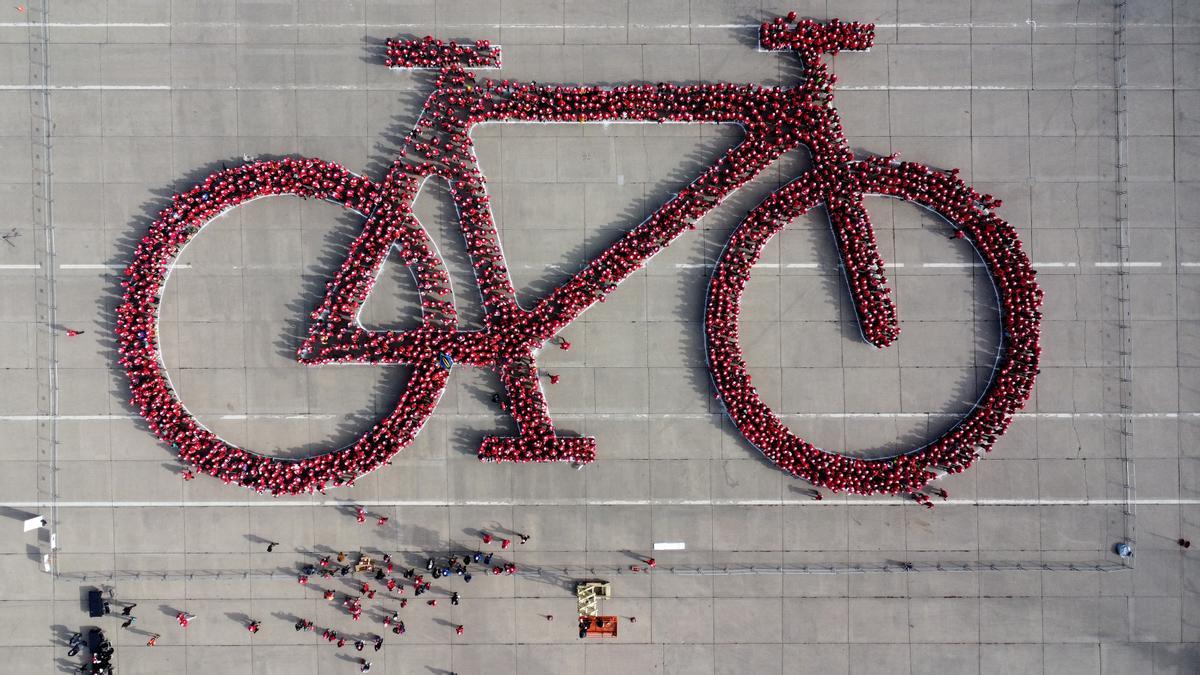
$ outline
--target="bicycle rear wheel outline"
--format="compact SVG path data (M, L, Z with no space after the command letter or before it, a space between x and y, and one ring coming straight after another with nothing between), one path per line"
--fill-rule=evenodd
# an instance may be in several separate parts
M974 191L957 177L957 172L940 172L916 163L893 164L890 158L874 157L849 164L844 179L852 182L841 191L814 189L818 173L813 170L772 193L745 217L730 236L710 279L704 324L706 362L714 386L727 415L750 444L785 473L834 490L866 494L916 492L943 473L962 472L999 438L1028 397L1038 370L1041 290L1015 230L994 214L995 201ZM959 230L983 261L996 293L1002 336L988 385L970 410L942 436L914 449L879 458L865 459L822 450L798 437L758 396L741 354L739 324L740 299L755 262L768 242L790 222L820 204L854 194L860 205L864 193L903 199L932 211Z
M212 174L203 183L173 197L173 205L162 211L135 250L133 262L125 269L123 304L118 308L117 331L121 361L129 380L135 404L142 398L141 412L153 433L177 449L181 460L228 483L243 485L259 492L296 493L345 485L378 468L413 441L433 411L447 383L448 371L432 361L417 362L395 408L350 444L300 458L280 458L261 454L225 441L190 413L176 394L158 348L159 300L175 259L187 243L220 215L249 201L270 196L289 196L327 201L362 215L367 221L350 248L349 257L366 247L375 264L367 268L343 265L336 281L348 273L371 286L395 244L404 254L404 262L417 281L417 290L425 308L445 302L432 297L449 284L441 259L423 227L402 227L392 237L381 236L376 211L384 202L407 199L415 181L379 185L336 164L310 158L248 164ZM423 311L422 327L434 327L438 320L453 325L453 317Z

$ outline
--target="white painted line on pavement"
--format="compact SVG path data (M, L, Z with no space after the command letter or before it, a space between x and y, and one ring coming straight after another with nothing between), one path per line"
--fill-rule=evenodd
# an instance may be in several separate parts
M28 22L0 22L0 28L25 28L44 25L51 28L154 28L171 27L170 23L159 22L151 23L116 22L44 22L30 21Z
M1030 85L1019 86L1007 85L901 85L890 84L870 85L844 85L840 84L836 86L836 91L1026 91L1110 91L1116 89L1115 85L1082 85L1064 86L1044 85L1040 86ZM1135 85L1122 88L1127 90L1138 91L1177 91L1181 89L1170 85Z
M434 22L352 22L328 23L298 22L265 23L216 21L210 22L180 21L171 23L165 22L46 22L46 27L57 28L158 28L181 27L216 27L252 29L331 28L417 28L434 26ZM436 22L437 27L508 29L623 29L627 28L652 29L759 29L759 23L674 23L662 24L640 23L584 24L545 23L445 22ZM1112 29L1114 24L1110 22L1082 21L1041 21L1027 19L1022 21L1002 22L895 22L874 24L876 29L989 29L1022 28L1034 29L1077 28ZM1194 23L1128 22L1127 28L1188 28L1200 26ZM0 28L26 28L32 25L41 26L41 21L0 22Z
M123 264L89 263L64 263L59 265L59 269L96 270L105 269L122 270L127 266ZM756 263L753 268L778 269L820 269L822 264L809 262L810 263ZM925 268L964 268L985 267L982 262L927 262L919 264ZM1076 262L1032 262L1034 268L1077 268L1080 264ZM546 263L541 265L525 264L520 265L520 269L573 269L577 266L569 266L557 263ZM1164 262L1152 261L1127 262L1125 266L1135 268L1159 268L1164 266ZM677 263L673 266L677 269L703 269L715 267L713 263ZM32 264L0 264L0 269L40 269L40 263ZM1120 267L1122 263L1115 261L1097 261L1092 264L1100 268L1113 268ZM246 270L278 269L291 270L290 266L245 266ZM902 262L884 262L885 268L903 268L907 265ZM1193 268L1200 267L1200 262L1180 262L1180 267ZM191 269L195 266L190 263L180 263L172 266L177 269ZM214 266L213 269L244 269L239 266Z
M1034 419L1116 419L1125 416L1131 419L1200 419L1200 412L1153 412L1124 414L1116 412L1043 412L1039 413L1016 413L1015 418ZM961 418L962 414L928 412L928 413L849 412L845 413L788 413L780 416L785 419L892 419ZM65 415L9 414L0 416L0 421L34 422L55 419L62 421L106 421L140 419L141 415L129 414L95 414ZM694 420L723 418L725 413L596 413L588 416L597 419L634 420L655 419L690 419ZM234 420L265 419L322 420L341 418L375 418L377 415L338 415L327 413L289 413L285 414L216 414L213 418ZM457 418L495 418L493 413L453 413ZM201 412L198 417L210 417Z
M58 508L162 508L197 507L228 508L241 507L256 508L312 506L327 507L361 506L365 508L394 507L487 507L532 506L799 506L819 508L845 506L909 506L919 508L923 506L908 497L897 496L890 498L855 498L827 497L823 500L803 499L663 499L591 500L586 498L564 499L456 500L340 500L322 499L302 502L308 497L251 500L201 501L190 500L120 501L57 501ZM1187 506L1200 505L1200 499L1139 499L1131 501L1112 499L952 499L934 501L935 506L1019 507L1024 506L1124 506L1130 503L1135 506ZM22 502L0 502L0 507L30 509L48 506L49 502L26 501Z
M1138 261L1122 263L1118 261L1115 262L1109 261L1103 262L1095 262L1093 266L1104 268L1128 267L1131 268L1156 268L1164 266L1162 262L1150 261Z
M661 550L685 550L686 546L685 542L654 542L654 550L658 551Z
M86 263L68 264L59 264L59 268L65 270L124 270L127 265L122 264ZM189 269L193 266L190 263L172 264L171 267L178 269Z
M279 84L208 86L173 86L169 84L129 84L115 85L93 84L58 84L38 85L0 84L0 91L377 91L381 92L404 91L409 89L376 84L366 85L315 84L309 85L293 84ZM1115 85L1035 86L982 85L885 85L848 85L836 87L840 91L1070 91L1115 91ZM1200 88L1164 85L1125 86L1128 91L1200 91Z
M168 91L174 89L169 85L85 85L81 84L75 85L28 85L0 84L0 91L108 91L132 91L155 90Z
M66 263L58 265L61 270L124 270L125 264L85 263ZM774 269L821 269L823 265L811 262L805 263L756 263L753 268ZM919 264L925 268L962 268L985 267L981 262L930 262ZM1031 265L1036 268L1076 268L1080 265L1076 262L1035 262ZM576 267L555 263L546 263L541 265L525 264L520 265L521 269L572 269ZM707 269L716 266L711 263L677 263L673 266L677 269ZM40 269L40 264L0 264L0 269ZM265 270L292 270L291 266L244 266L246 270L252 271ZM1130 262L1127 267L1163 267L1163 262ZM1121 266L1119 262L1108 262L1103 261L1094 263L1095 267L1110 268ZM905 268L906 264L902 262L884 262L885 268ZM172 266L177 269L192 269L195 265L188 263L180 263ZM1180 266L1189 268L1200 267L1200 262L1181 262ZM213 269L243 269L241 266L213 266Z

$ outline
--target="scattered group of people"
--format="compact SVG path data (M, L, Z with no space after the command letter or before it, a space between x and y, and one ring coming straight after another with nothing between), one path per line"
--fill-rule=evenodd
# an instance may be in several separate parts
M369 515L365 509L359 506L356 513L356 521L361 524L366 522ZM390 518L382 515L378 515L375 518L377 526L382 526L386 525Z
M872 46L873 25L799 20L792 14L761 26L763 48L796 51L808 70L803 84L789 88L726 84L569 87L477 78L463 68L498 64L500 52L485 41L466 46L436 40L388 41L386 64L396 68L439 68L436 89L383 181L377 184L334 164L313 159L260 161L215 173L190 191L177 195L141 242L126 273L118 323L119 344L136 405L159 436L176 447L182 460L197 470L263 492L294 494L351 484L411 442L435 406L455 361L499 371L506 394L497 401L517 422L518 436L486 438L478 455L489 461L590 463L595 457L595 439L558 437L548 411L535 360L535 351L554 339L563 350L571 346L557 334L724 199L784 153L803 145L811 151L814 168L753 209L731 238L712 277L705 321L707 357L720 400L745 437L784 471L840 493L916 493L938 474L961 471L1000 436L1029 396L1038 363L1041 292L1014 229L994 214L1001 201L968 188L956 175L888 157L854 160L833 104L833 77L821 55ZM739 343L737 322L742 292L763 246L793 218L822 203L827 209L864 339L882 348L899 337L899 325L874 233L861 200L865 193L885 194L926 206L942 214L985 260L997 287L1004 331L1001 359L986 393L962 422L925 448L889 459L856 459L822 450L793 435L753 390ZM347 449L297 460L265 457L228 444L200 425L183 407L162 372L155 318L165 273L182 246L216 215L255 197L283 194L332 201L369 217L312 316L312 326L297 355L303 363L404 363L416 366L397 408ZM747 138L677 195L528 312L518 306L469 132L477 122L580 122L611 120L741 123ZM423 179L433 174L449 182L488 317L486 331L459 332L446 269L411 209ZM369 332L357 325L356 314L375 282L375 271L394 246L416 278L423 309L423 326L406 332Z
M364 600L374 600L378 592L386 588L388 600L398 600L399 608L383 612L382 626L399 637L408 631L399 611L408 607L407 591L411 590L414 598L433 592L433 581L458 575L466 584L472 581L472 565L479 565L485 575L489 571L493 576L517 574L517 565L511 562L493 562L495 551L484 552L483 548L497 541L491 533L483 532L480 536L482 544L477 550L444 558L428 557L424 568L429 577L414 568L404 569L398 572L391 554L384 554L378 565L364 556L356 567L348 564L353 558L344 552L322 557L301 567L298 580L301 585L309 586L311 577L330 579L336 576L349 576L354 570L372 574L379 587L373 587L369 581L356 582L358 594L342 593L340 604L353 621L362 621ZM363 651L369 642L377 652L383 648L384 638L374 634L367 638L350 638L332 628L325 628L320 631L322 639L341 648L350 643L357 651ZM296 631L318 631L314 621L299 617L293 626ZM461 604L462 598L459 592L446 590L450 604L455 607ZM321 596L327 601L337 601L338 593L331 589L324 589ZM503 538L499 541L502 552L511 546L511 539ZM464 635L464 624L452 624L456 635ZM257 632L261 623L256 620L249 625L250 632ZM529 534L517 534L522 545L531 539ZM434 598L424 603L431 608L438 607L438 599Z
M94 675L108 675L113 672L112 661L115 649L100 628L92 628L90 638L90 642L95 645L87 662L79 667L79 672ZM83 633L74 633L68 640L69 649L68 657L73 657L78 654L80 650L89 647L89 640L84 638Z
M310 577L330 578L358 573L370 573L381 588L374 588L369 581L354 580L359 594L343 593L340 603L353 621L362 621L363 601L376 599L376 592L386 588L390 599L398 599L400 608L384 612L381 621L384 628L401 637L408 630L399 610L409 607L406 591L411 590L415 598L433 591L433 580L455 576L461 577L465 583L470 583L472 566L476 565L495 576L516 574L517 566L511 562L492 561L496 552L483 550L496 542L503 552L511 547L512 539L502 537L498 539L491 532L480 532L481 544L476 550L445 558L431 557L426 560L425 569L432 581L413 567L398 571L391 554L383 554L378 564L364 553L357 557L358 564L351 564L356 559L345 552L320 557L315 563L307 563L302 566L298 577L301 584L308 587ZM370 645L376 653L384 647L383 635L347 636L332 628L318 629L312 620L298 617L294 624L295 631L320 632L323 639L341 649L349 645L361 653ZM89 673L110 673L113 650L101 631L97 640L100 645L81 671ZM186 629L198 618L197 614L179 609L175 617L180 629ZM87 646L81 633L70 637L68 656L73 657ZM137 619L131 614L138 603L125 603L120 615L127 618L121 628L129 628ZM264 627L259 619L246 619L245 628L251 634L258 634ZM458 606L463 601L460 592L445 591L451 605ZM321 596L328 601L336 601L339 594L332 589L324 589ZM360 658L361 672L368 672L372 665L368 659ZM455 635L465 635L465 625L452 623ZM146 646L155 647L160 635L151 633ZM527 543L532 535L514 532L521 544ZM267 541L267 552L273 552L280 542ZM431 607L438 607L438 599L429 599L426 604ZM106 614L111 613L111 604L106 601L103 606ZM356 518L365 512L359 507Z
M94 627L89 630L89 634L86 639L82 633L76 632L68 638L68 658L73 658L86 648L91 652L86 661L78 668L79 672L95 675L107 675L113 672L112 661L115 651L111 641L106 637L102 628ZM108 599L101 600L100 591L90 591L89 596L95 595L95 605L90 608L91 616L108 616L113 614L112 590L110 589ZM132 631L137 619L132 613L138 603L124 603L124 607L118 616L125 617L119 628ZM150 634L152 646L156 635ZM90 596L89 603L94 602Z

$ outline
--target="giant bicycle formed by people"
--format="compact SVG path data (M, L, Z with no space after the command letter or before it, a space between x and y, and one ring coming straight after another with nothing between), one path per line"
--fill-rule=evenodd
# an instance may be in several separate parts
M154 432L177 449L183 462L228 482L275 493L301 493L345 484L382 465L413 440L436 405L455 363L497 370L506 393L501 403L517 423L518 436L485 438L478 455L488 461L591 463L596 455L595 439L557 434L538 378L537 355L563 329L740 187L791 149L807 146L812 167L770 194L734 229L711 275L703 325L707 362L719 401L745 438L783 471L829 489L866 494L915 492L942 473L961 471L996 441L1029 396L1038 366L1041 290L1015 231L994 213L1000 201L972 190L951 171L940 171L892 157L855 157L845 140L833 99L834 79L823 56L872 46L873 25L797 20L791 15L761 25L761 48L793 51L805 65L804 80L791 87L726 84L569 87L478 78L471 70L499 66L500 50L484 41L469 46L426 39L388 42L388 67L439 69L436 88L384 178L374 181L317 158L255 162L222 171L174 198L142 240L126 272L118 325L121 359L130 379L133 399ZM863 197L871 193L908 201L940 214L952 234L973 246L995 285L1003 334L991 379L972 409L941 436L920 447L886 457L866 460L815 447L792 433L757 395L739 345L738 317L742 291L763 248L790 220L823 206L838 247L843 273L864 340L882 349L898 338L901 329ZM157 314L161 289L181 248L216 216L248 200L276 194L332 201L362 214L366 222L311 317L310 330L297 355L302 364L408 364L413 374L391 413L347 447L300 459L274 458L226 443L192 416L175 394L158 351ZM487 122L738 123L746 137L652 214L530 308L518 305L470 136L472 126ZM451 189L486 314L482 330L459 330L446 266L412 211L413 200L426 177L444 178ZM359 310L391 250L396 250L417 281L423 316L420 327L404 331L367 331L358 321Z

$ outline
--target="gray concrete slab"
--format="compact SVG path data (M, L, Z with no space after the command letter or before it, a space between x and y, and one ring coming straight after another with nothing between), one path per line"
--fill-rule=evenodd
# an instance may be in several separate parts
M38 2L0 28L0 231L19 233L0 244L0 503L13 521L53 503L58 578L38 569L48 541L29 535L0 544L0 646L15 672L42 673L67 667L65 637L86 625L81 588L112 582L118 599L139 603L137 633L100 619L117 646L119 672L353 673L360 655L289 628L301 616L350 635L378 632L400 596L377 597L358 624L318 591L356 592L343 578L296 584L297 565L337 551L394 551L400 565L420 566L428 554L473 551L481 529L534 535L501 555L524 567L571 568L570 574L449 581L463 605L408 596L407 633L368 655L378 672L541 673L1191 672L1200 667L1195 554L1176 540L1200 538L1200 395L1200 233L1197 12L1189 3L1141 2L1126 8L1127 90L1115 92L1112 3L864 2L852 8L749 2L294 2L50 3L48 44L21 22L40 19ZM975 187L1005 200L1000 213L1019 229L1046 292L1042 370L1033 401L990 455L966 473L940 481L952 498L931 511L901 499L826 497L823 501L761 460L721 413L705 371L701 327L707 274L740 215L808 164L791 155L740 191L563 333L574 348L541 354L542 367L561 376L546 394L558 427L598 438L599 460L588 468L482 464L473 458L479 437L513 430L489 398L499 385L493 374L456 368L435 416L392 464L328 496L269 499L204 478L182 482L177 461L138 421L113 353L111 320L130 246L171 195L243 156L316 155L378 178L430 92L431 76L383 69L377 43L398 34L501 42L505 68L488 76L569 84L731 81L787 86L797 74L788 57L755 51L754 23L793 9L805 16L878 22L876 48L837 56L838 104L852 148L960 170ZM995 306L986 277L934 216L912 206L872 197L866 200L899 302L904 334L892 350L865 347L853 322L823 211L803 215L768 246L745 294L741 338L759 392L796 433L824 447L867 456L925 442L965 411L985 385L996 344ZM403 368L303 368L292 358L307 314L362 219L327 205L275 197L222 215L182 255L164 294L161 327L165 364L188 409L228 440L281 457L349 443L390 408L404 382ZM727 126L484 125L475 134L509 265L526 306L558 285L742 137ZM448 196L428 186L414 208L447 260L465 327L482 325ZM616 641L578 641L570 577L609 576L616 594L601 609L622 618ZM375 329L412 326L419 314L410 276L392 264L365 307L362 321ZM779 575L766 567L1025 560L1028 570ZM1138 554L1125 571L1040 571L1038 563L1113 559L1111 544L1132 534ZM50 166L30 112L41 97L34 47L49 60ZM390 521L358 525L344 503L360 501ZM762 570L756 575L684 576L686 566ZM1122 369L1118 322L1125 308L1130 319L1129 373ZM1120 227L1130 228L1129 267L1118 266ZM1119 171L1116 115L1119 99L1127 117ZM648 554L659 559L652 575L627 569ZM182 608L201 616L186 632L173 623ZM57 383L57 419L49 418L48 378ZM1115 219L1117 192L1128 196L1127 222ZM686 550L652 553L654 542L683 542ZM53 284L55 326L47 325L48 285ZM250 616L264 621L258 635L243 629ZM1127 376L1131 408L1118 395Z

